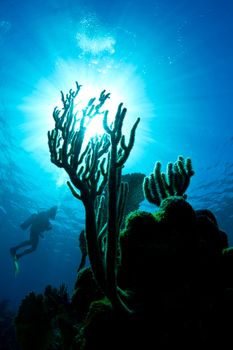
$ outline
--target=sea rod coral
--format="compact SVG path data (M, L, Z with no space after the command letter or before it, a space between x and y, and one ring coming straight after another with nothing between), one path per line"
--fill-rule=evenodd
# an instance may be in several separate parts
M121 172L124 165L129 156L134 144L136 129L140 120L138 117L131 130L128 144L126 144L125 137L122 133L123 122L127 111L121 103L118 107L114 122L109 125L108 120L108 111L100 111L110 94L105 93L105 90L101 92L98 103L95 105L95 98L91 99L82 111L75 111L75 100L80 90L81 86L76 82L76 91L70 90L68 94L60 93L63 106L62 110L55 108L53 114L55 125L54 129L48 132L48 142L52 163L66 171L69 176L68 186L75 197L83 202L85 210L85 230L88 253L92 270L97 283L111 302L113 307L129 311L127 307L122 300L120 290L117 286L116 277L116 262L118 246L120 223L127 194L127 184L121 181ZM104 133L91 138L85 142L86 131L91 119L103 116L103 123ZM101 220L106 190L108 194L108 214L106 223ZM101 251L98 237L105 237L104 251Z

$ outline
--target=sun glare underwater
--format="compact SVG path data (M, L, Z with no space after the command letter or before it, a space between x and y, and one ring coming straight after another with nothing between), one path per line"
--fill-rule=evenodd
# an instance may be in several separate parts
M67 185L67 181L74 181L73 173L63 170L66 156L68 170L74 163L72 152L78 144L70 141L66 154L59 145L67 130L65 130L60 140L54 132L54 138L58 145L53 155L48 135L55 127L53 113L55 108L64 113L64 101L71 91L75 91L77 82L82 87L74 100L74 111L78 124L89 101L94 98L94 106L98 105L101 91L109 95L99 112L88 124L81 154L87 148L87 154L83 154L83 163L92 164L88 170L78 167L80 178L93 184L95 179L99 185L104 178L110 157L102 151L99 163L106 165L99 169L98 175L91 173L97 163L93 163L95 149L87 146L90 139L104 134L103 120L106 110L108 125L113 125L119 105L127 109L122 128L123 142L119 140L117 158L128 152L128 160L121 164L122 175L131 182L134 174L141 182L129 187L129 201L138 200L137 209L151 213L159 211L154 195L156 186L150 185L151 195L148 183L152 183L154 173L171 191L170 180L162 180L172 163L174 174L178 168L186 179L188 203L196 210L207 209L214 213L220 229L227 234L229 246L233 245L233 214L232 210L233 188L233 109L232 105L233 57L233 2L225 0L221 1L147 0L112 1L108 5L105 1L86 0L63 2L59 0L37 1L1 1L0 8L0 70L1 74L0 89L0 206L1 234L0 254L1 258L0 329L8 326L23 299L29 292L44 293L45 287L49 285L59 289L59 298L65 295L64 283L71 299L77 279L77 268L83 264L91 265L81 234L85 229L85 216L88 205L80 200L80 194L75 195L71 185ZM28 240L33 221L40 214L39 219L44 231L34 244L34 251L18 260L14 246ZM108 223L110 215L100 211L102 200L95 202L96 223L100 226L100 213ZM118 204L126 197L123 187L118 189L116 204L119 211L131 207ZM100 236L103 241L100 252L109 246L105 225ZM129 147L132 128L139 117L134 142ZM48 216L50 208L56 208L55 221ZM0 342L8 343L0 334ZM14 273L18 262L19 274Z
M70 89L75 89L75 85L74 76L79 78L77 82L82 86L75 101L75 110L81 112L86 107L91 98L95 98L95 104L98 105L99 96L102 91L106 91L110 96L105 103L101 112L108 111L108 120L110 123L114 120L119 104L123 102L123 107L127 108L127 114L124 124L124 130L126 137L132 125L139 116L146 112L146 116L144 119L144 131L142 126L140 131L140 142L138 142L137 156L146 142L146 122L153 116L153 108L151 103L147 97L144 89L143 82L133 66L125 64L115 64L114 61L106 67L106 61L103 68L96 62L86 65L79 61L73 61L67 62L60 60L56 63L56 70L53 75L38 82L35 92L31 95L25 97L22 104L18 106L19 110L23 113L25 119L24 123L19 126L25 135L22 145L26 151L33 152L42 166L50 167L44 153L48 153L47 140L47 131L53 128L54 122L52 116L53 110L56 106L61 111L62 106L60 90L66 95ZM92 136L103 133L103 128L102 124L103 116L100 115L92 120L88 127L86 135L87 139ZM94 38L88 45L95 45ZM122 72L119 77L119 70ZM61 89L56 89L58 85Z

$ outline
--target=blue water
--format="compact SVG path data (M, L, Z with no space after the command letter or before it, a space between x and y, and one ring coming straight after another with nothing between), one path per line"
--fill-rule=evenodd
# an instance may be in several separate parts
M149 175L157 159L162 162L164 169L168 161L176 161L178 155L191 158L195 172L188 190L188 199L195 208L209 208L214 212L222 229L227 232L230 245L233 245L233 213L232 209L233 189L233 107L232 103L233 85L233 3L229 0L182 1L178 0L141 1L137 0L100 1L20 0L2 0L0 6L0 177L0 299L7 297L16 308L21 299L32 290L42 292L48 283L58 287L65 282L71 294L81 256L77 238L84 225L84 212L82 204L73 197L66 185L64 172L51 164L47 143L47 131L53 127L52 110L60 101L60 89L65 92L74 87L76 79L82 86L83 100L96 96L104 89L109 92L116 105L122 101L128 110L124 126L126 135L138 115L141 119L137 132L135 146L124 169L125 173L139 171ZM58 213L52 229L40 243L36 252L20 259L20 274L15 278L9 250L11 246L27 238L28 232L20 230L19 226L31 213L54 206L59 205ZM140 208L148 210L155 210L144 201Z

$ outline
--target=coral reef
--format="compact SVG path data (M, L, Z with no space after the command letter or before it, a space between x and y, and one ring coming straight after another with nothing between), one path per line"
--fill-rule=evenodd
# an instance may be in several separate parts
M127 218L125 227L120 234L120 254L117 278L118 285L121 289L121 296L133 313L118 312L96 282L91 267L82 269L78 274L72 297L70 302L64 292L59 292L48 286L43 296L31 294L22 302L16 322L17 335L23 350L28 349L38 340L38 347L32 346L36 349L55 349L81 350L131 348L137 347L146 348L156 345L159 349L174 346L184 347L191 343L195 346L227 345L231 333L232 321L227 318L228 312L233 309L233 284L230 276L233 259L232 249L226 245L226 234L219 229L215 218L210 211L195 211L183 197L175 196L164 199L158 211L153 214L141 211L132 212ZM210 214L214 219L210 219Z
M87 267L87 268L83 269L78 273L71 301L72 308L75 312L76 316L76 321L79 322L84 320L89 308L90 304L94 301L96 301L104 297L104 294L98 286L94 278L91 268Z
M56 349L69 349L73 338L75 334L71 325L72 315L70 308L71 306L68 297L67 288L62 284L59 289L54 288L50 285L45 288L44 294L36 294L32 292L23 299L19 308L18 313L15 319L15 326L17 339L21 349L25 350L33 349L37 350Z
M153 173L148 176L136 173L132 181L130 173L124 177L121 172L134 144L135 133L139 120L133 125L127 146L122 130L126 109L119 105L114 122L108 126L107 112L102 113L101 109L109 95L102 91L98 105L92 98L80 118L74 110L74 101L80 88L78 84L75 93L71 90L66 96L62 93L63 111L54 110L55 129L48 133L51 161L57 166L65 169L70 178L69 186L73 195L84 203L86 218L86 226L80 238L80 249L90 257L90 267L85 268L83 263L79 269L71 300L69 300L65 286L58 290L48 285L43 294L31 293L23 300L15 320L17 336L21 349L74 350L153 348L163 349L173 347L184 348L195 347L226 347L230 341L233 322L227 315L233 311L233 282L231 276L231 269L233 262L233 248L228 247L227 234L220 229L213 213L209 210L195 210L187 200L186 190L194 173L190 159L179 156L177 162L168 164L166 174L161 172L161 162L156 163ZM103 115L104 134L91 139L84 143L85 133L90 119ZM148 201L158 206L155 214L139 210L139 203L142 198L142 188L136 195L129 186L138 187L143 182L143 194Z
M233 303L233 292L229 269L232 263L232 250L226 248L225 241L226 236L213 221L209 221L209 211L195 211L192 207L183 197L175 196L162 201L161 206L155 214L137 211L130 214L127 219L126 225L120 236L120 245L121 257L118 270L118 282L121 289L125 291L125 297L130 308L135 311L133 315L124 315L116 313L103 298L92 302L87 313L79 334L79 343L80 349L94 349L97 345L103 349L131 348L138 347L144 348L156 346L160 349L175 346L183 347L191 343L195 347L202 345L210 346L227 344L231 337L227 335L233 322L227 318L227 307L231 310ZM203 246L203 235L207 237ZM206 227L206 222L210 222L210 226Z

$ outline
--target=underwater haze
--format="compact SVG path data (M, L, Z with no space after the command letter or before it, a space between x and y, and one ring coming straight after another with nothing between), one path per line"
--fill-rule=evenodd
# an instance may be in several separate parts
M164 171L168 162L175 162L179 155L191 158L195 174L192 178L188 191L188 200L195 209L209 208L216 215L219 225L228 235L229 245L233 245L233 213L232 209L233 193L233 42L233 2L229 0L153 0L121 0L108 2L99 0L45 0L2 0L0 6L0 194L0 300L8 298L14 307L18 306L23 297L31 291L41 293L49 283L58 288L63 282L72 291L81 257L78 238L85 221L83 204L74 197L66 184L67 176L64 171L51 163L46 133L53 128L53 111L56 106L61 106L61 90L65 93L75 88L75 81L82 85L77 101L84 102L99 95L104 89L111 94L106 106L113 118L119 103L123 102L127 112L123 129L127 136L135 120L140 117L134 147L122 173L142 172L147 175L152 171L156 161L161 161ZM52 228L40 242L36 251L20 259L20 273L15 277L12 258L9 251L11 247L28 238L29 232L21 230L20 225L31 214L48 209L54 205L58 206L56 219L52 223ZM141 209L151 211L157 209L145 201L141 203ZM97 131L99 126L93 125L90 132Z

